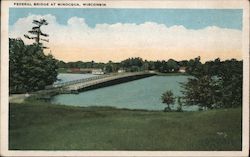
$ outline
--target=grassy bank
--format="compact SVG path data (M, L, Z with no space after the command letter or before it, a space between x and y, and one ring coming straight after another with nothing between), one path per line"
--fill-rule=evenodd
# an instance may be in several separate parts
M160 112L142 111L120 110L112 108L102 108L92 107L88 108L72 107L33 102L28 102L19 104L10 104L10 118L9 149L34 150L169 150L167 151L176 150L241 150L241 108L231 109L226 109L198 112L168 113Z

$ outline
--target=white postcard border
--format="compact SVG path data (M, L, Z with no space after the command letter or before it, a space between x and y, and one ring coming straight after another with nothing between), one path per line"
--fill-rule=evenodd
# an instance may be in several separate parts
M8 151L8 115L9 111L8 106L8 77L9 72L8 67L9 67L8 56L8 19L9 7L16 7L13 2L36 2L32 0L28 0L24 1L2 1L1 4L1 65L1 155L8 156L247 156L249 149L249 2L246 0L220 0L216 1L212 0L208 1L209 0L175 0L177 1L169 0L163 1L159 0L157 1L149 0L131 1L123 0L111 1L113 0L105 1L66 1L72 3L103 3L107 4L101 8L198 8L200 9L215 8L223 9L224 8L232 9L239 8L243 9L243 37L242 50L244 63L243 73L244 71L243 88L243 104L242 113L243 117L242 122L243 126L242 135L242 151L12 151ZM40 3L63 2L66 2L62 0L58 1L36 1ZM33 8L53 8L55 7L41 6L30 6ZM100 8L99 6L86 6L80 8ZM20 9L22 7L29 8L29 6L19 6ZM64 8L72 8L71 6Z

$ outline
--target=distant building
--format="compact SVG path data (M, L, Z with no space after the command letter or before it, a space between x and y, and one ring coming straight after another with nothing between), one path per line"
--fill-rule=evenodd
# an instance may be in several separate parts
M119 68L118 73L122 73L127 72L123 69L120 69Z
M80 68L80 72L83 73L92 73L93 68Z
M154 70L150 70L147 72L151 73L155 73L155 71Z
M179 70L180 73L185 73L186 71L186 67L180 67Z
M93 69L92 72L92 74L97 75L103 75L104 73L105 72L101 69Z
M79 73L80 72L80 68L70 68L70 72L75 73Z

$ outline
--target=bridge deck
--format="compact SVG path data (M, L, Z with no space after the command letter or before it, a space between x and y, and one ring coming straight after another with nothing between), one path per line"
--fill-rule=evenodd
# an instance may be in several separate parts
M103 75L99 75L95 77L81 79L67 82L62 83L58 83L51 86L47 86L45 90L42 91L45 92L70 93L73 91L78 91L83 89L89 88L96 85L101 85L101 84L117 80L119 80L123 79L123 80L119 82L127 82L128 80L132 80L150 76L155 75L155 73L153 72L129 72L125 73L116 73Z
M101 76L94 78L85 79L81 81L76 81L78 82L73 84L67 85L63 88L70 91L75 91L98 84L99 84L110 81L125 78L137 76L150 75L154 75L154 73L144 72L135 72L133 73L125 73L115 74L103 76Z
M99 88L119 83L126 82L134 80L151 76L155 75L158 73L150 72L132 72L128 73L117 73L105 75L100 75L95 77L82 79L78 80L61 83L57 83L57 84L51 86L47 86L46 89L38 91L31 93L31 95L36 96L39 98L46 99L50 99L52 96L63 93L77 93L81 90L87 90L97 88Z

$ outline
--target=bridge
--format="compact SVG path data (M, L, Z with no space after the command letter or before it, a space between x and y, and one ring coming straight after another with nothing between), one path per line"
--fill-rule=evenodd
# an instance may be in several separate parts
M55 84L50 86L46 86L45 90L39 91L35 93L37 94L42 94L51 96L59 94L73 93L77 93L81 91L84 91L99 88L108 86L121 83L139 79L152 76L157 74L154 72L150 72L144 71L146 72L135 72L117 73L109 74L94 76L96 77L87 78L71 81L60 83Z

